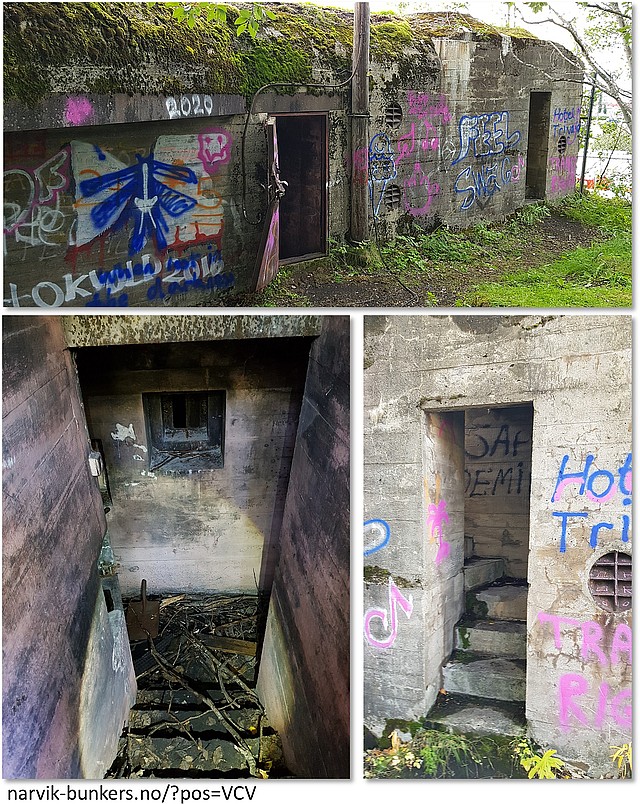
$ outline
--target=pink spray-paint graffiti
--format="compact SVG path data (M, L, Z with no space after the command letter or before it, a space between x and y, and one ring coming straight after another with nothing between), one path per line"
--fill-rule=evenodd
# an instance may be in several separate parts
M430 530L430 540L437 542L438 546L435 561L437 565L450 555L451 549L451 544L444 539L443 530L444 523L449 524L449 517L445 500L440 498L440 477L436 476L436 482L435 503L430 503L430 495L429 488L426 477L424 481L425 494L427 505L427 514L426 521L427 525Z
M550 189L552 193L567 193L574 190L576 182L577 155L565 155L561 156L554 156L549 159L549 166L551 173L551 187Z
M364 633L367 641L373 648L388 649L393 645L398 635L398 617L397 612L398 606L410 619L413 609L413 600L411 595L406 599L391 578L389 578L389 613L386 609L378 608L371 608L366 611L364 619ZM386 638L378 638L372 633L371 624L373 620L380 620L384 630L390 632Z
M409 178L404 180L404 202L405 210L410 214L415 217L427 214L431 207L433 199L440 190L440 186L435 182L431 181L429 177L424 171L420 163L416 160L413 173ZM411 197L417 195L422 204L419 208L412 203Z
M595 456L590 453L586 456L580 470L576 472L568 472L569 455L564 455L560 465L554 491L551 498L554 503L559 501L568 487L578 487L573 489L577 496L583 496L592 503L600 505L611 502L627 507L632 504L632 456L629 452L621 465L613 470L595 468ZM568 531L571 519L588 520L590 516L589 512L579 511L558 510L551 513L561 521L560 548L561 553L566 552ZM613 522L604 520L591 525L589 543L594 550L598 545L601 531L610 531L609 535L614 537L617 525ZM626 544L630 539L630 518L628 514L621 514L620 538ZM600 520L602 515L598 510L596 516ZM589 522L581 522L588 526Z
M560 725L564 731L570 730L576 723L584 727L605 728L611 721L624 730L631 730L631 688L613 691L609 682L603 681L593 685L582 673L565 673L558 679L558 708ZM596 662L602 667L615 667L621 664L632 665L632 630L626 623L618 623L612 634L595 621L582 622L576 619L539 611L538 619L541 624L550 624L553 630L555 648L561 653L572 656L573 652L565 651L565 641L569 628L573 633L568 648L580 645L580 657L585 664ZM598 701L594 707L594 698ZM601 671L596 675L601 678Z
M94 115L94 109L93 105L88 98L81 96L76 97L69 97L66 102L64 116L65 121L68 125L79 126L83 125Z
M354 183L360 185L365 185L369 182L368 169L369 153L367 147L362 147L354 150L352 154L351 163L351 178ZM346 161L348 164L348 155Z
M440 141L438 125L443 125L451 121L451 116L444 96L440 95L435 98L426 93L417 93L409 90L407 98L409 114L417 119L411 122L410 130L398 139L398 153L396 164L413 154L420 148L424 151L438 151ZM420 124L424 127L424 136L418 134Z
M229 162L231 158L231 150L232 140L230 135L225 129L214 128L201 132L198 136L199 149L198 156L206 172L212 177L218 170L220 166Z

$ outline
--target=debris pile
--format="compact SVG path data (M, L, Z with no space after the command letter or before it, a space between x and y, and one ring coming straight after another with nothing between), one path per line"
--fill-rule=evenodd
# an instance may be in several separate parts
M289 775L284 767L280 739L269 725L255 688L259 601L257 596L220 596L179 594L159 601L159 624L157 636L131 643L138 688L137 700L120 741L118 755L106 778L164 777L169 778L265 777Z

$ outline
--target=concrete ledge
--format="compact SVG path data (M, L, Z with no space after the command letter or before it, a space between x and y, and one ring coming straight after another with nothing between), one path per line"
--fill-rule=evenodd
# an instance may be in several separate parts
M498 658L482 659L465 662L454 660L448 663L443 669L443 685L446 691L494 700L511 701L524 701L526 685L525 678L525 670L521 663L506 659Z
M458 625L455 630L455 648L460 651L482 653L509 658L526 658L526 623L519 621L480 621L473 623Z
M504 575L504 560L501 558L479 559L475 558L464 564L464 585L466 592L491 583Z

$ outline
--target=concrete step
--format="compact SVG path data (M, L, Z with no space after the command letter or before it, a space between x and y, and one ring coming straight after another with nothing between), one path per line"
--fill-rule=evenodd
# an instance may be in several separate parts
M504 572L504 562L502 558L473 558L465 562L463 569L464 573L464 586L466 592L489 584L503 576Z
M464 653L472 652L488 654L500 657L526 659L526 623L522 621L488 620L475 620L457 624L455 629L454 638L454 647Z
M471 591L466 598L466 606L467 614L477 618L527 621L527 599L528 589L526 585L504 584Z
M498 702L482 699L474 699L458 695L440 695L425 721L425 727L447 732L472 736L495 736L516 737L524 734L526 727L524 706L519 703Z
M524 662L519 660L483 656L473 654L464 656L462 661L455 653L453 657L443 668L443 686L447 693L454 693L492 700L525 702L526 677Z

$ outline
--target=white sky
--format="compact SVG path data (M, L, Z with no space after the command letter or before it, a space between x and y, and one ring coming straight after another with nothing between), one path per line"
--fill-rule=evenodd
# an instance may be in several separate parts
M446 0L377 0L370 0L370 6L371 12L395 11L397 13L408 13L421 10L440 11L450 10L452 4ZM506 25L506 14L505 7L500 0L468 0L469 13L480 20L490 23L500 25ZM531 32L541 38L557 41L569 48L572 44L571 36L556 26L547 24L530 25ZM319 5L333 6L352 9L354 4L349 0L313 0ZM567 16L573 16L572 12L576 7L572 0L560 0L558 6L566 10ZM530 13L527 18L535 19L536 15ZM536 16L542 19L547 15L542 13ZM516 20L517 25L522 23Z

